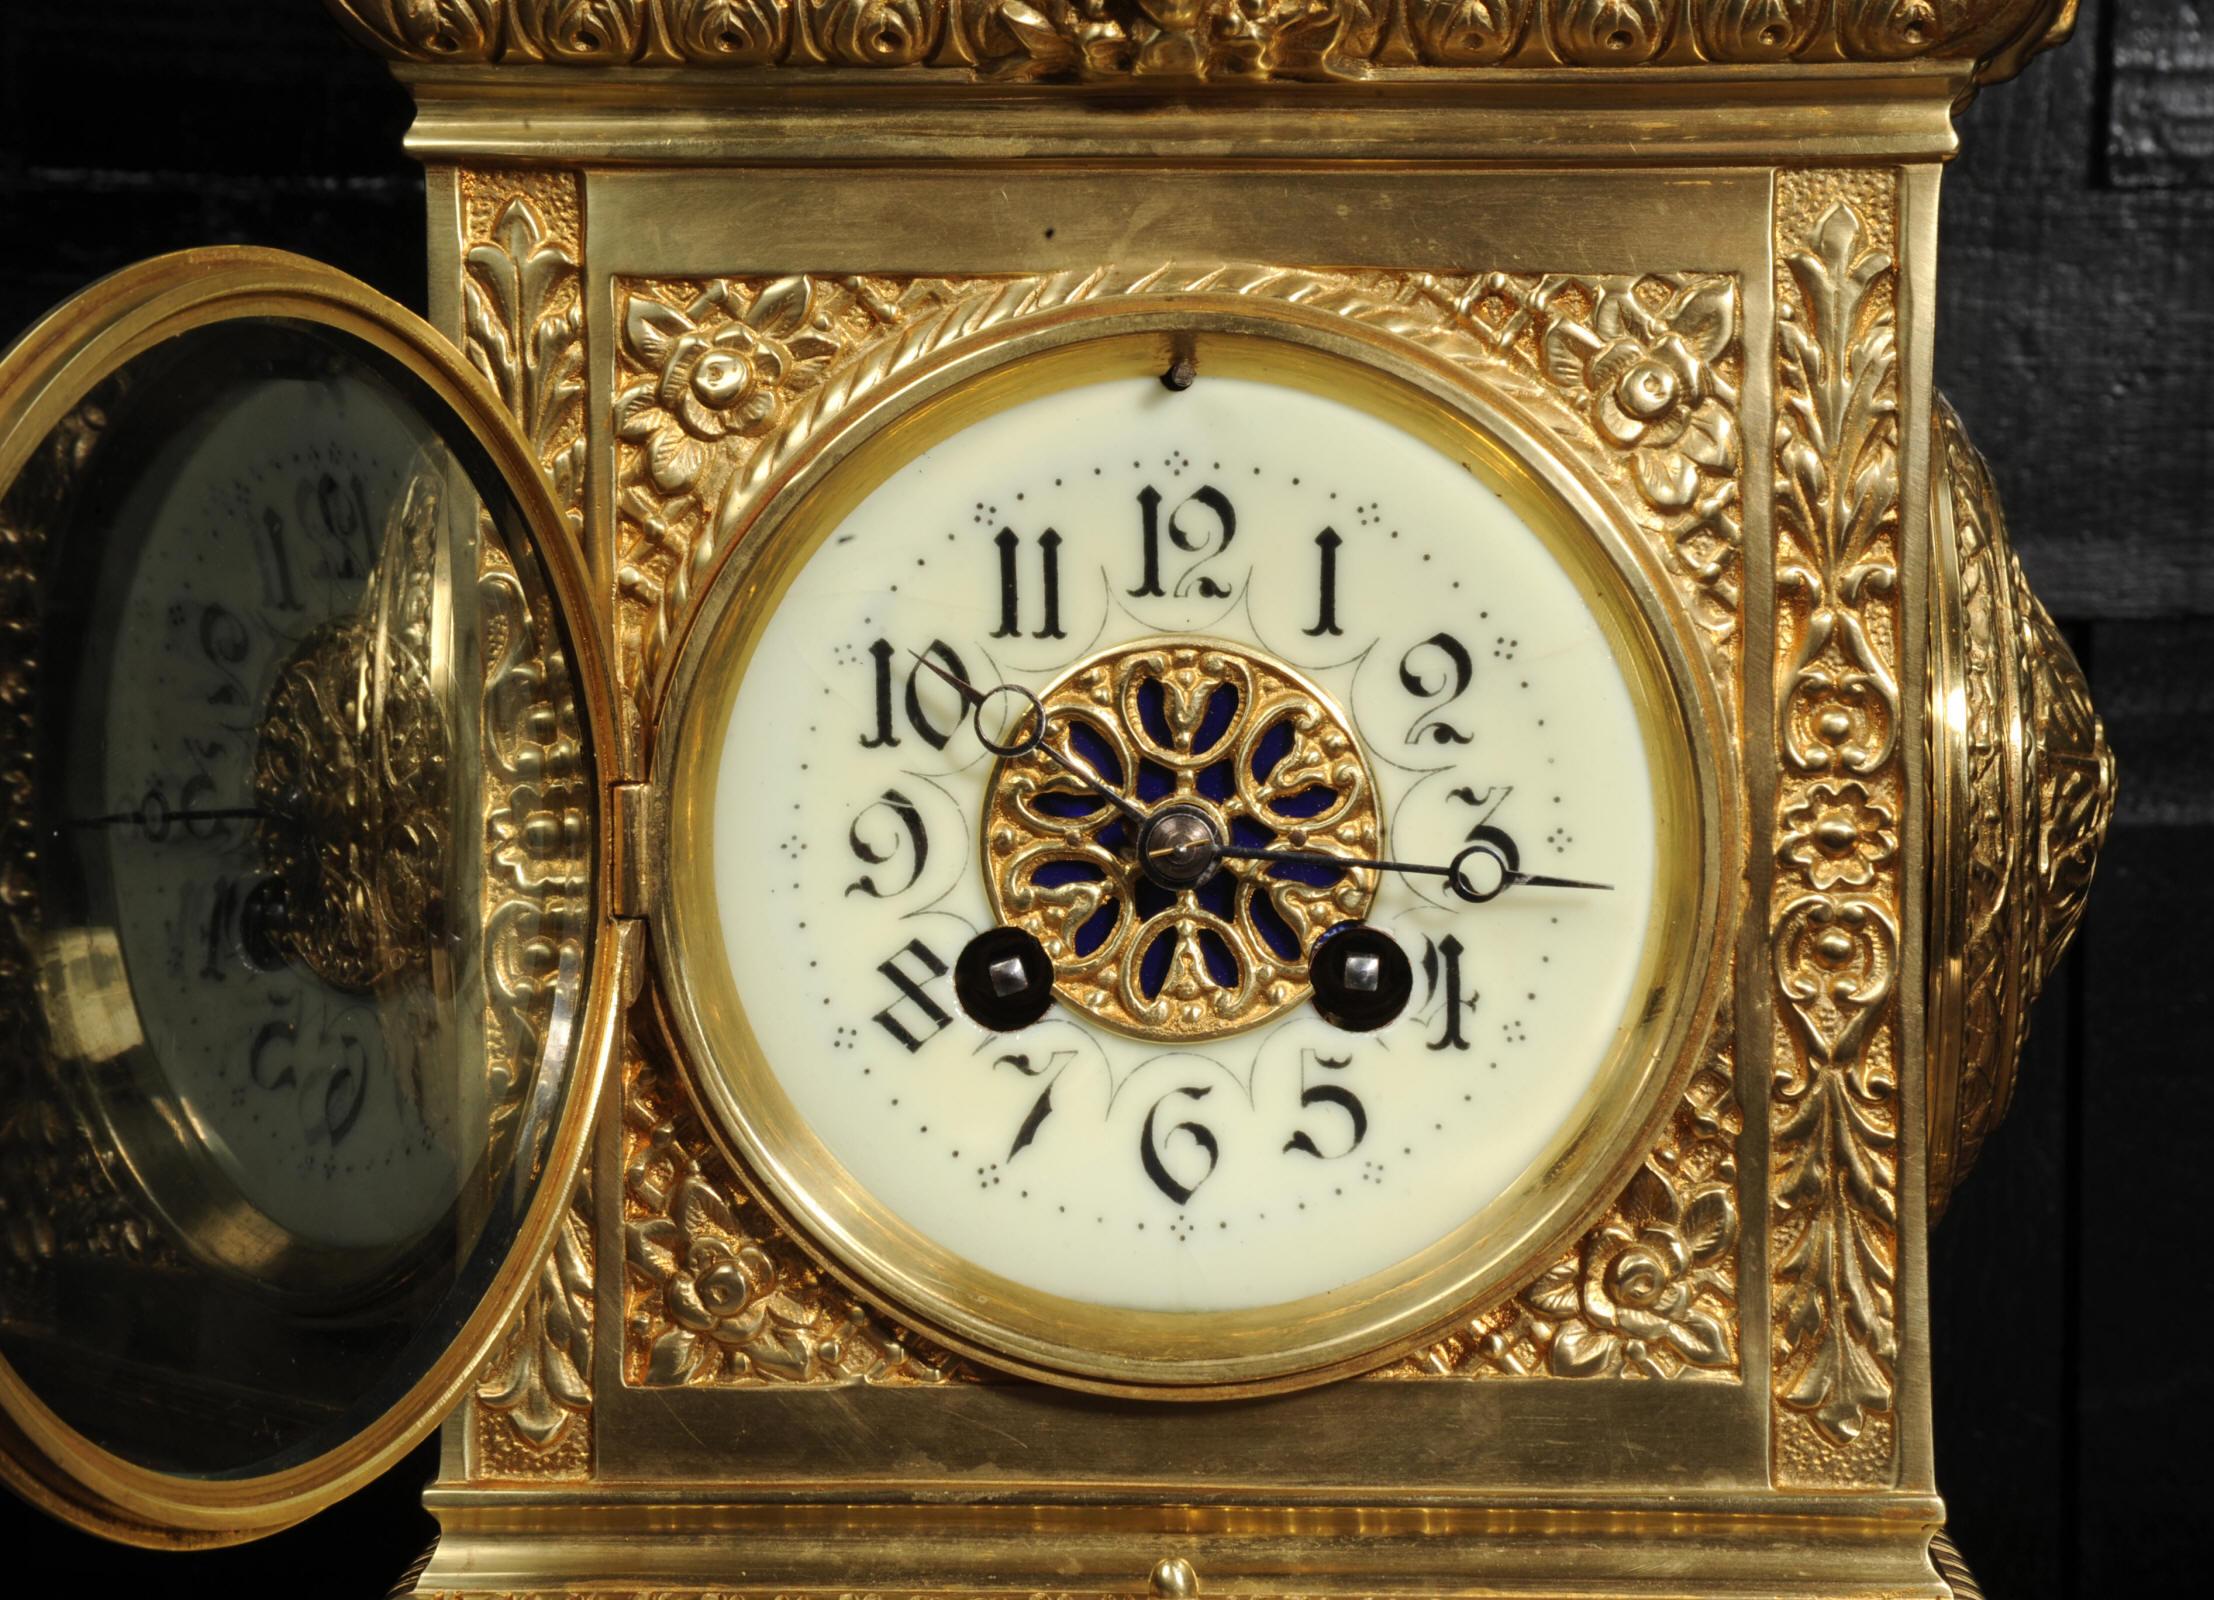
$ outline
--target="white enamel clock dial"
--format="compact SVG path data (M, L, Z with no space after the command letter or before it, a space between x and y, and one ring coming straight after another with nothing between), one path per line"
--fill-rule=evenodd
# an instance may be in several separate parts
M1524 1180L1584 1105L1644 994L1665 829L1648 719L1614 636L1558 551L1466 463L1346 401L1253 378L1205 375L1182 392L1147 377L1094 382L1009 406L906 462L833 526L791 578L752 646L715 754L709 857L672 870L708 873L747 1045L865 1202L994 1278L1067 1301L1150 1312L1215 1313L1279 1306L1344 1289L1434 1246ZM1436 875L1257 859L1221 860L1207 883L1162 886L1134 858L1145 817L1182 803L1225 845L1438 865L1480 843L1481 866L1576 884L1514 883L1472 904ZM1388 936L1412 981L1404 1009L1372 1031L1336 1026L1307 1001L1306 961L1356 919ZM1017 921L1050 945L1058 982L1042 1018L1009 1031L980 1024L955 992L959 957L981 934ZM1000 693L975 717L954 681L1041 695L1052 743L1114 793L1104 797L1036 754L1002 763L983 745L1030 729L1024 695Z

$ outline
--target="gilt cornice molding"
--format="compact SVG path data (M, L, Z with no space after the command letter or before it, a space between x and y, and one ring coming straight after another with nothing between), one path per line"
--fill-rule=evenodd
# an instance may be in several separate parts
M1501 70L1765 68L1785 75L1845 64L1929 61L1970 64L1978 84L2012 76L2033 53L2065 40L2073 26L2076 0L325 0L353 35L392 60L409 63L666 69L711 68L756 75L860 73L994 84L1147 82L1184 87L1280 82L1460 79Z

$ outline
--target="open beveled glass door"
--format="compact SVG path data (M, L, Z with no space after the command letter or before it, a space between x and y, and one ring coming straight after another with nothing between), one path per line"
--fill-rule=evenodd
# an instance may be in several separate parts
M233 1541L293 1523L376 1474L433 1428L458 1398L536 1272L577 1174L612 1039L617 955L602 891L603 761L613 749L607 683L569 534L499 400L431 328L336 270L272 252L224 249L160 258L103 281L50 315L0 361L0 1475L54 1513L120 1540L175 1545Z

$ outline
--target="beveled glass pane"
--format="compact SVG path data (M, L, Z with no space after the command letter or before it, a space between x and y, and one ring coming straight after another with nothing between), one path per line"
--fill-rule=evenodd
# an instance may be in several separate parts
M243 316L174 336L128 360L55 427L0 500L0 776L6 798L0 946L0 1354L64 1423L130 1463L188 1477L261 1476L326 1452L384 1412L451 1344L514 1243L573 1071L583 975L591 967L594 798L569 648L520 505L460 418L396 358L356 337L308 321Z

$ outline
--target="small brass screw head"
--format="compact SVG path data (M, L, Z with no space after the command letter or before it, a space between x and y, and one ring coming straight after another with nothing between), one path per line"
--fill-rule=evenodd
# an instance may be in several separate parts
M1150 1580L1151 1594L1162 1600L1189 1600L1199 1594L1199 1582L1195 1569L1189 1561L1181 1557L1166 1557L1157 1562L1152 1569Z

